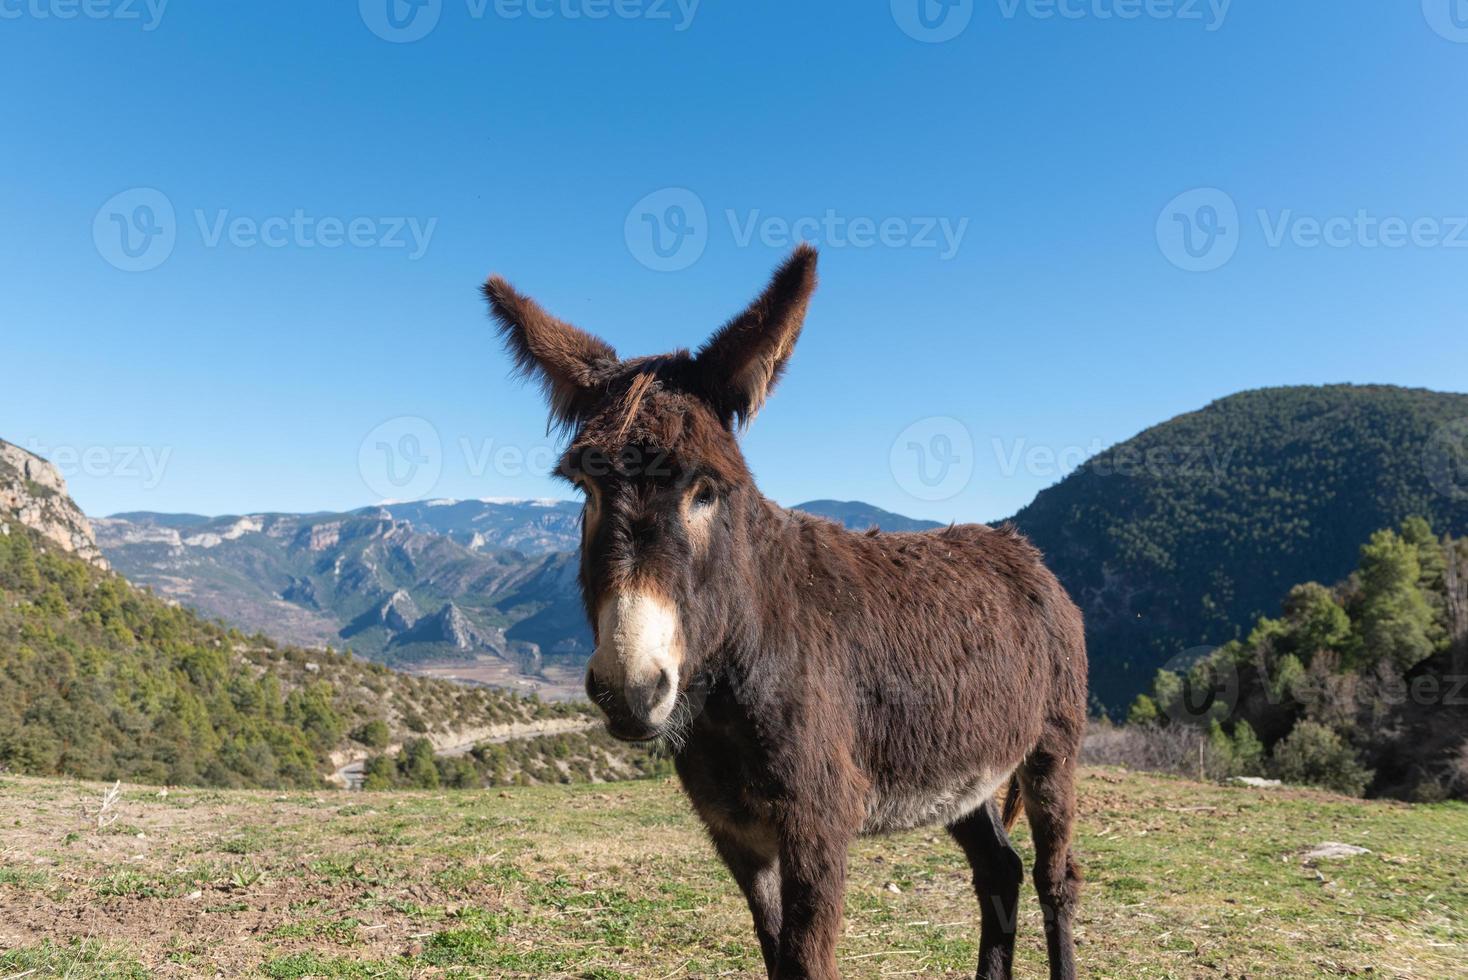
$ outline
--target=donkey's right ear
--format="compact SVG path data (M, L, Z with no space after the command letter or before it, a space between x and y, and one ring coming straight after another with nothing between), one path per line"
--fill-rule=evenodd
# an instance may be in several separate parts
M520 374L538 379L546 393L554 422L560 426L571 426L584 417L592 401L599 375L619 363L615 350L602 340L550 315L531 299L519 293L503 278L493 275L482 288L502 338Z

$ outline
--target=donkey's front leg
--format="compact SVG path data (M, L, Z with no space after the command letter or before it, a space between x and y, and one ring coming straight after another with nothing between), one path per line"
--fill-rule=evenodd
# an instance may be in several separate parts
M782 916L780 866L773 836L755 831L741 834L711 823L710 834L713 844L745 896L752 914L768 977L773 979L777 974Z
M842 922L848 848L860 822L842 818L839 807L812 798L804 804L794 804L780 822L780 865L782 881L782 917L777 979L784 980L839 980L835 952Z

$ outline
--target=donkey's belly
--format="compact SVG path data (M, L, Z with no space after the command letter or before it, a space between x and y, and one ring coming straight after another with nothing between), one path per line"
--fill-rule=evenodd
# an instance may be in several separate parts
M1010 773L981 770L951 784L934 789L911 787L896 787L869 798L861 834L882 834L909 830L927 826L948 825L983 806L1010 777Z

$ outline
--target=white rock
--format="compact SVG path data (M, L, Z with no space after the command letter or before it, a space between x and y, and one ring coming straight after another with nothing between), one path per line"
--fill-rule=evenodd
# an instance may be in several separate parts
M1345 859L1371 853L1368 849L1353 845L1337 842L1324 842L1308 852L1304 856L1304 860L1322 860Z

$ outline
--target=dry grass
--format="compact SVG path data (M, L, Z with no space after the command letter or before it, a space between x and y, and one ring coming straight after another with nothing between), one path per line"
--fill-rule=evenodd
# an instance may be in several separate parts
M258 975L281 977L761 977L743 904L670 782L458 793L296 794L128 789L112 808L119 819L100 832L84 812L103 792L99 785L11 777L0 785L0 979L33 970L35 977ZM1463 977L1468 940L1468 807L1370 803L1315 793L1218 787L1094 768L1085 774L1080 854L1089 878L1080 931L1085 975L1105 977ZM921 833L860 842L853 852L842 966L847 977L971 977L978 912L959 855L943 834ZM1020 975L1044 975L1039 914L1031 893L1021 925ZM1301 854L1327 839L1368 846L1370 855L1311 867Z

